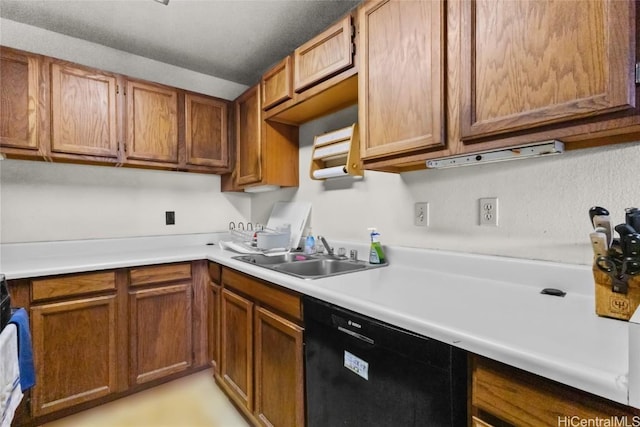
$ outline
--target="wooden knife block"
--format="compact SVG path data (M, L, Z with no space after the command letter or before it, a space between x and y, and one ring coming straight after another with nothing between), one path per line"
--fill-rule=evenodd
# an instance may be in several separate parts
M627 294L612 292L612 280L609 275L601 271L594 265L593 269L593 273L595 284L595 292L596 314L600 316L608 317L623 320L629 320L632 316L640 304L640 274L629 279Z

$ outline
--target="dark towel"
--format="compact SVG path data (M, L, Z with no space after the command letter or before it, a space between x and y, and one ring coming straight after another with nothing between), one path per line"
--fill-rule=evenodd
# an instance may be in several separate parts
M20 383L22 391L24 392L35 385L35 370L34 366L28 314L24 308L21 308L12 313L9 323L13 323L16 324L18 335L18 355L19 363Z

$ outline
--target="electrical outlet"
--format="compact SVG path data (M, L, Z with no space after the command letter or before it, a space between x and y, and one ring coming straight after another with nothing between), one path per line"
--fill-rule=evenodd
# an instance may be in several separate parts
M165 214L166 225L174 225L175 223L175 212L173 211L166 211Z
M485 225L490 226L498 226L498 198L494 197L495 198L483 198L479 199L479 222L481 226Z
M418 202L420 203L415 203L414 208L414 226L429 226L429 202Z

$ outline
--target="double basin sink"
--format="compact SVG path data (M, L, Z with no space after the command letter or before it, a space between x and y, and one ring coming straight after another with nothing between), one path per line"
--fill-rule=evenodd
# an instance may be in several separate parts
M368 270L385 266L388 264L370 264L364 261L356 260L351 260L346 258L333 255L309 255L293 252L270 256L259 254L232 257L235 259L269 269L301 278L306 279L312 279L323 278L347 273Z

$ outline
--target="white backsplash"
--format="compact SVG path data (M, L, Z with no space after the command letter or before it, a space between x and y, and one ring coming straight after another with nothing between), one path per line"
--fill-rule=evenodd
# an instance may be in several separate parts
M624 207L640 206L640 168L636 165L640 159L640 143L635 143L567 152L557 156L441 170L428 170L399 174L365 171L364 180L347 178L330 181L313 181L307 177L314 135L345 126L357 120L357 107L352 107L335 114L303 125L300 129L300 187L296 190L282 190L257 196L252 203L252 220L261 221L273 202L281 200L312 201L311 225L315 234L321 234L331 239L368 241L367 227L377 226L383 244L438 249L583 264L590 264L592 257L588 236L591 229L587 210L594 205L606 206L610 211L614 225L624 221ZM480 226L478 220L479 198L499 197L499 227ZM430 228L413 226L413 205L417 202L430 202Z

